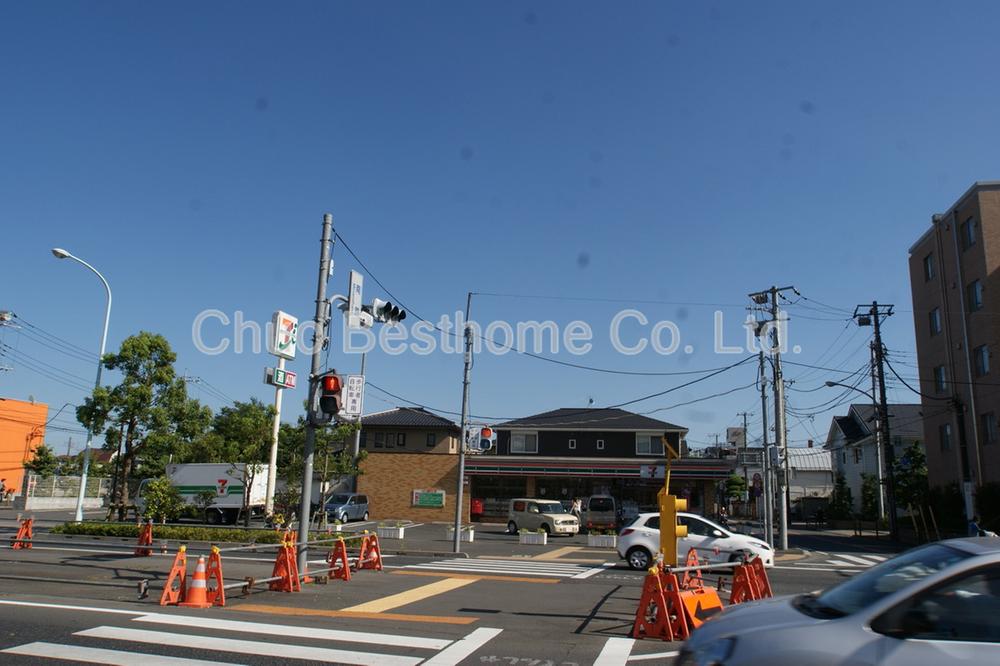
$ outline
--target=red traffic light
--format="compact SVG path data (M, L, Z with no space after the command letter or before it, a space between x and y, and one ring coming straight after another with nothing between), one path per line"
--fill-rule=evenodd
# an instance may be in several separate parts
M480 434L483 439L491 439L493 435L492 429L488 427L483 427Z
M336 393L341 391L342 387L341 379L338 375L330 374L322 377L322 390L325 392Z

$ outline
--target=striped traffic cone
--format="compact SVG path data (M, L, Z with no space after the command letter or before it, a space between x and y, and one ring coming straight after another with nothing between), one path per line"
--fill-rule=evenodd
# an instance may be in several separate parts
M212 606L207 597L207 586L206 561L204 556L200 556L197 562L196 568L193 577L188 582L184 601L179 603L178 606L198 608L207 608Z

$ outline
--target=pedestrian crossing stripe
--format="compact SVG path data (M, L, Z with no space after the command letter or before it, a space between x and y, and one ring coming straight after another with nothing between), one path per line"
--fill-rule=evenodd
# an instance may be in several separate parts
M460 638L438 638L306 627L157 613L137 613L92 607L30 603L34 606L47 606L69 610L137 615L130 621L197 630L202 633L193 634L106 625L78 631L73 636L124 642L131 649L121 650L39 641L1 649L0 653L37 658L61 659L74 662L153 666L215 666L224 662L201 659L141 653L133 650L143 644L197 650L209 656L213 652L276 658L282 660L299 660L362 665L411 666L419 663L454 666L501 633L502 629L480 628ZM405 648L432 651L431 655L416 656L383 652L364 652L347 649L274 642L276 637L377 645L382 648ZM246 640L206 634L212 631L257 634L262 640Z
M406 569L444 571L452 571L462 573L505 574L583 579L599 573L612 564L608 563L597 567L587 566L571 563L560 563L536 560L524 561L481 559L454 559L407 565L401 568Z

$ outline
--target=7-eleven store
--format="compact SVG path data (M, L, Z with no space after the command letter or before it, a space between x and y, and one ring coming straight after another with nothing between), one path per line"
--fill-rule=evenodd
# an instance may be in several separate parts
M466 461L466 473L473 502L473 519L491 522L506 520L508 501L516 496L568 501L592 495L612 495L627 512L656 511L656 496L664 482L664 463L663 459L583 458L521 456L478 456ZM692 458L674 460L671 467L671 492L689 500L689 511L709 515L717 512L715 501L717 484L730 475L734 466L725 460ZM482 513L474 511L480 506L475 500L481 500Z

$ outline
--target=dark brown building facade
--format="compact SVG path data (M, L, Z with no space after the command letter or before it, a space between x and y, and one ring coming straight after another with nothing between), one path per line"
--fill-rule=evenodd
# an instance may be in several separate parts
M1000 356L995 356L1000 347L1000 181L976 182L947 212L933 216L931 226L909 250L909 267L924 422L924 433L930 484L935 486L957 481L968 497L983 483L1000 482Z

